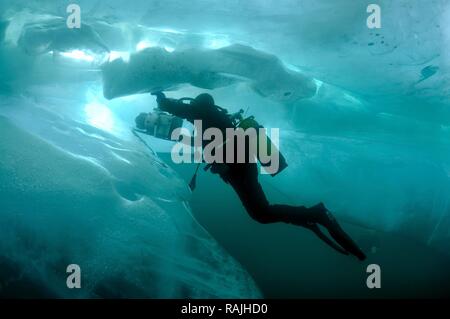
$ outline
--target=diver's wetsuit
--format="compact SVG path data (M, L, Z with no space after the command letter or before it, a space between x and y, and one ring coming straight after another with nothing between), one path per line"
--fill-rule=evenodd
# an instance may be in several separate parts
M279 222L291 223L303 226L310 222L318 222L318 211L314 208L307 208L303 206L277 205L273 205L269 204L261 185L258 180L258 168L256 163L249 163L247 164L229 164L228 167L230 168L226 175L221 175L222 179L231 185L239 197L250 216L255 220L263 224Z
M219 174L224 181L232 186L251 217L255 220L264 224L282 222L306 227L314 231L321 239L334 248L344 254L352 253L362 260L366 257L344 232L322 204L309 208L302 206L278 205L270 205L258 180L258 168L256 163L237 163L217 164L213 163L211 168L211 172ZM202 130L210 128L219 128L222 132L225 137L226 128L234 128L233 124L228 114L220 110L217 106L211 105L204 105L197 103L186 104L174 99L170 99L165 98L158 98L158 103L161 110L166 111L178 117L186 119L193 124L195 120L202 120ZM331 235L345 250L342 250L328 239L319 230L317 224L321 224L327 228ZM203 148L210 141L203 141Z

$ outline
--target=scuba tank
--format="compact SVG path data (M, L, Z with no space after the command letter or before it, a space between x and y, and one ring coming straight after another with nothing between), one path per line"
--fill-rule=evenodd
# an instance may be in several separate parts
M257 139L256 143L258 152L257 151L257 156L258 160L263 167L270 166L270 162L268 163L262 163L259 157L260 153L259 151L260 143L259 144L260 138L266 138L266 150L265 154L270 157L274 151L278 152L279 156L279 167L277 172L270 175L275 176L284 170L288 165L285 158L281 153L276 146L271 140L265 133L261 134L260 129L264 127L259 124L254 118L254 116L250 116L246 118L242 118L243 109L238 113L241 114L241 120L237 123L236 128L242 128L244 131L250 128L254 128L257 133Z

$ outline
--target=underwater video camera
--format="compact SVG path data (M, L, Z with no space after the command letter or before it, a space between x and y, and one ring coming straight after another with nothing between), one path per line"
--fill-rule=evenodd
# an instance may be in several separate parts
M146 113L141 113L137 116L135 120L136 126L141 132L158 138L167 140L171 140L172 132L176 129L182 127L183 123L183 119L180 118L158 109L156 109L152 112Z

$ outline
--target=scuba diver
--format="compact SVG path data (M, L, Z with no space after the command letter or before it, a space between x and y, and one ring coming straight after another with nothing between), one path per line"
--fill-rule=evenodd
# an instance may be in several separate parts
M346 255L352 254L362 261L367 257L341 227L328 209L321 203L309 208L302 206L294 206L278 204L270 204L258 180L258 168L256 162L247 162L243 163L209 163L205 170L210 169L212 173L219 175L224 182L230 185L234 189L250 216L259 223L266 224L282 222L304 227L312 231L327 244L339 252ZM161 92L151 94L156 96L159 109L180 118L185 119L192 123L196 120L201 120L203 128L217 128L225 134L226 128L235 128L235 115L231 115L224 109L215 105L213 97L209 94L204 93L191 100L189 104L183 103L186 98L178 100L168 98ZM326 228L332 239L325 235L319 227L319 225ZM139 127L143 119L138 117L136 121ZM202 142L207 145L207 140Z

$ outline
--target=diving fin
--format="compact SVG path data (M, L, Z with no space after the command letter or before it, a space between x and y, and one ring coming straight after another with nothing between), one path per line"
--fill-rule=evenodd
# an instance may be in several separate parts
M353 255L357 257L361 261L366 260L366 256L364 253L341 227L336 220L332 214L327 209L326 213L327 217L327 221L325 225L324 225L332 238L343 248L348 252Z
M325 243L340 253L345 255L349 255L349 252L342 248L327 237L320 229L317 224L313 223L304 226L312 231Z

